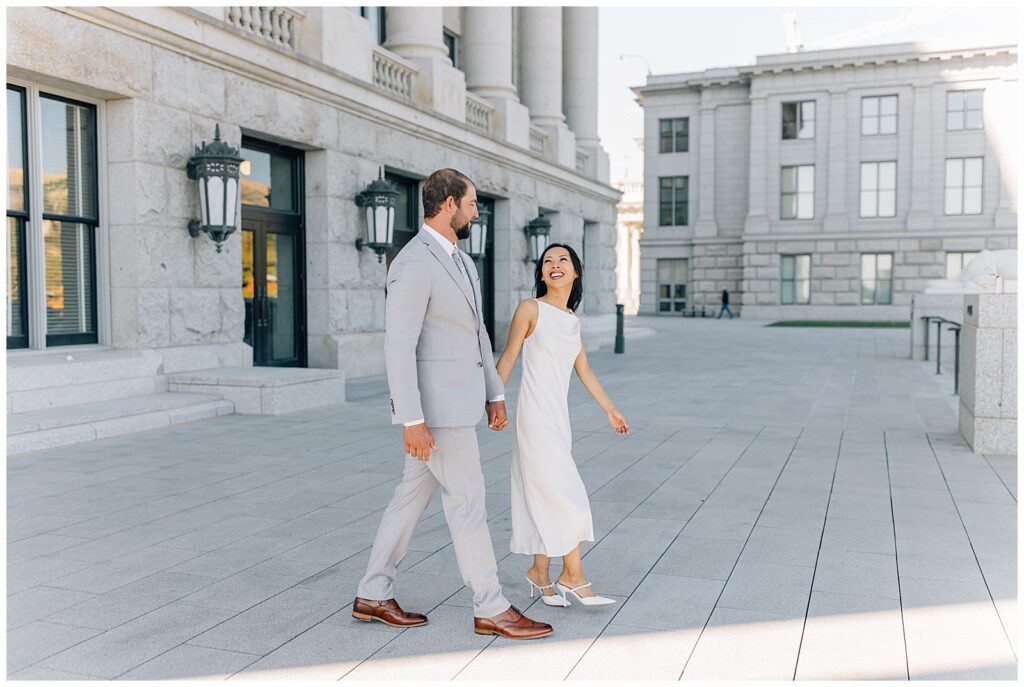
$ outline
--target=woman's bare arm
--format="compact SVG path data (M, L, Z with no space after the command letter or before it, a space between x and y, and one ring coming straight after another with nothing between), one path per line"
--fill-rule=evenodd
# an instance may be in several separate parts
M537 321L538 305L534 300L530 299L521 302L514 313L505 347L496 365L497 371L503 383L507 384L525 339L532 333Z
M628 433L628 423L615 406L599 382L597 377L589 365L585 351L582 347L574 365L577 375L587 390L598 404L608 415L609 422L615 432L619 434L624 435Z

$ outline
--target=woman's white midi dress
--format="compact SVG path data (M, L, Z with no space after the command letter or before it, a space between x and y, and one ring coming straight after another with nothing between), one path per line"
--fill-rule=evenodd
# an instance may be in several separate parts
M530 554L541 553L553 558L571 552L581 541L593 541L593 526L588 496L571 453L572 438L568 409L568 388L575 361L581 350L580 321L575 315L538 300L538 316L534 331L524 341L522 351L522 375L513 429L513 453L511 471L511 501L512 533L510 548L513 553Z

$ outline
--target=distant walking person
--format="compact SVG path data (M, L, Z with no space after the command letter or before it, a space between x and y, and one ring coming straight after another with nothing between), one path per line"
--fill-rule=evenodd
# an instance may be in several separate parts
M733 314L729 307L729 294L727 289L723 289L721 297L722 307L717 319L721 319L723 314L728 313L729 319L733 319Z

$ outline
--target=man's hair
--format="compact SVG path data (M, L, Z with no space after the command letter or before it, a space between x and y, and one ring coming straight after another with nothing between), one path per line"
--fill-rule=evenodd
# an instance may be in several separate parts
M475 185L467 176L452 168L444 168L433 172L423 184L422 193L422 199L425 218L432 218L440 212L444 203L449 196L453 197L456 204L460 203L469 185Z

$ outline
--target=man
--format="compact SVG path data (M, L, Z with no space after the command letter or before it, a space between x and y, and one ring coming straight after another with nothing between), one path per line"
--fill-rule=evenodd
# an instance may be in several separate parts
M717 319L721 319L723 314L728 313L729 319L733 319L733 315L729 306L729 294L727 289L723 289L722 295L721 297L722 307Z
M502 594L485 512L485 491L475 427L486 409L489 428L500 432L507 424L503 385L496 371L488 335L482 321L480 285L474 264L456 246L455 240L468 237L470 221L478 216L475 186L466 176L451 168L435 171L423 185L424 226L392 262L387 279L386 302L385 355L393 424L403 424L405 459L403 478L381 520L364 579L359 584L351 615L366 622L375 620L394 627L414 627L427 624L426 615L403 611L394 598L393 588L397 565L406 554L414 529L439 486L461 576L473 593L475 633L527 640L552 634L552 626L525 618Z

